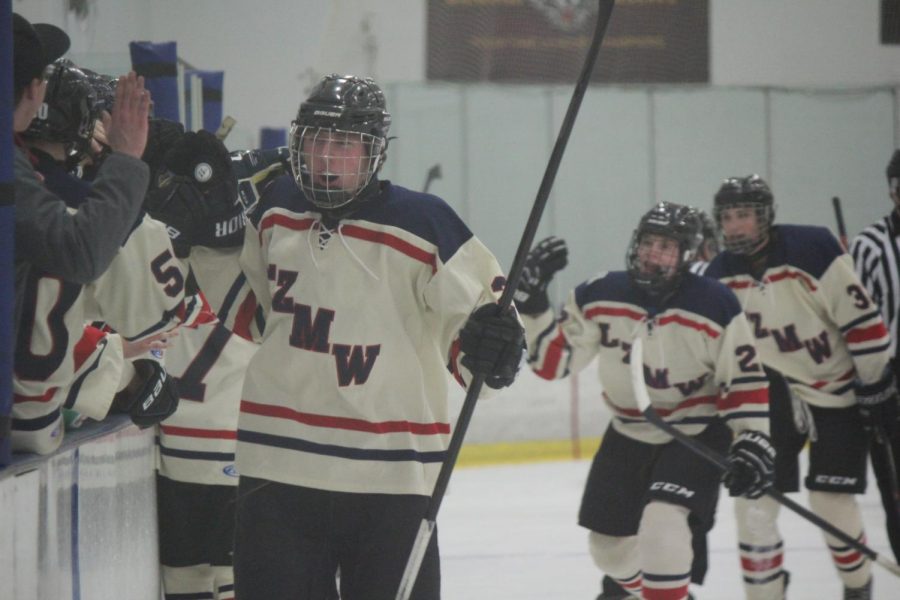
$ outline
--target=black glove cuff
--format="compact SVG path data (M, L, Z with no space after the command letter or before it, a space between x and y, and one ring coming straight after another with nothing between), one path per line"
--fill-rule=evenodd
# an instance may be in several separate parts
M546 290L536 291L531 293L518 290L513 295L515 305L520 314L532 316L536 316L542 314L550 308L549 298Z

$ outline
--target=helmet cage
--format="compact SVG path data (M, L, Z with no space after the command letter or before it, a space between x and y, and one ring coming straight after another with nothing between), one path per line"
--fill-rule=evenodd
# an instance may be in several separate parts
M349 129L305 125L295 121L291 128L289 145L291 169L296 182L308 200L320 209L331 210L344 207L357 198L373 179L383 163L387 142L386 138ZM327 154L318 154L316 150L321 141L336 137L345 137L348 141L360 143L367 150L357 159ZM356 179L351 189L338 184L338 179ZM304 139L311 145L312 151L304 151ZM348 168L348 164L358 160L355 167Z
M769 233L775 217L774 197L767 183L758 174L752 174L745 177L732 177L725 179L714 197L714 218L723 238L723 244L726 250L738 254L751 254L768 239ZM753 210L756 216L757 230L754 235L726 236L722 226L723 211L733 208L743 208Z
M774 220L774 207L770 204L766 204L758 202L734 202L726 204L717 204L714 208L714 216L723 241L723 245L727 251L737 254L749 255L767 240ZM726 235L722 227L722 213L729 209L748 209L755 213L757 228L755 235Z
M701 219L696 210L686 206L665 202L661 202L643 216L638 226L633 233L626 256L626 268L631 280L636 286L652 296L666 295L677 287L683 275L696 259L698 251L703 240ZM669 268L659 267L646 271L642 268L639 250L643 236L653 234L674 240L678 245L678 261Z

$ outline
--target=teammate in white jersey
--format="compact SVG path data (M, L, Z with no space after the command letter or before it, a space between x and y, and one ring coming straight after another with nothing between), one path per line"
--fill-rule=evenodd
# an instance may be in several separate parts
M663 201L640 218L627 255L627 271L606 272L575 287L558 319L550 306L545 289L554 273L565 265L563 241L550 237L531 251L515 301L526 325L530 367L542 378L555 379L576 373L597 357L603 397L614 416L591 466L579 515L579 524L590 530L589 543L593 561L622 587L606 584L598 599L607 600L631 597L677 600L687 599L695 548L705 554L705 545L691 536L704 535L712 525L719 487L719 471L647 421L637 406L628 366L633 339L642 338L645 349L643 371L653 408L666 420L708 446L729 455L732 466L724 481L732 494L757 498L771 482L774 454L768 441L767 382L757 358L750 330L734 295L722 284L687 271L703 239L696 209Z
M725 251L710 263L705 275L719 279L735 292L752 326L762 362L771 373L771 431L777 454L775 486L784 493L799 490L798 454L808 440L810 444L810 466L805 482L813 512L861 541L866 536L855 496L866 488L867 426L880 419L882 406L894 396L893 374L888 366L890 340L879 311L854 272L852 261L827 229L807 226L774 225L774 197L767 183L757 175L726 179L716 194L714 216L724 235ZM766 512L736 503L739 530L758 537L741 552L747 598L782 598L781 585L772 587L772 565L782 565L782 542L775 523L779 505L765 498ZM864 555L825 535L835 567L845 587L845 598L856 600L871 598L871 562Z
M335 75L323 78L300 107L290 135L291 174L273 181L250 216L240 263L266 316L263 338L246 374L238 428L237 467L240 475L235 544L236 593L241 600L322 599L334 585L335 564L339 565L341 596L344 600L386 600L395 598L405 565L449 442L450 428L447 397L450 375L466 386L474 373L482 374L489 389L511 385L523 351L523 331L513 308L500 313L496 304L506 281L495 258L443 200L377 179L387 148L390 119L382 91L372 79ZM439 599L440 582L437 538L433 536L411 596L419 600Z
M278 151L250 151L231 154L213 134L202 131L181 134L172 145L159 148L162 186L150 193L145 206L153 217L165 223L190 271L189 282L196 282L213 312L197 326L183 328L166 352L166 368L176 380L180 399L178 410L159 426L158 446L159 456L157 486L161 564L165 599L192 597L228 600L235 598L232 562L235 506L238 474L234 464L238 415L245 370L258 346L251 339L251 329L263 329L256 316L256 303L238 263L244 235L245 209L256 203L260 190L274 173L287 171Z
M900 150L895 150L886 170L889 195L894 207L888 215L866 228L854 238L849 250L853 258L857 274L873 301L878 305L891 336L890 356L896 382L900 373L900 361L897 356L900 345ZM900 428L897 421L900 414L896 401L883 403L884 413L881 420L883 430L878 432L870 447L872 464L884 505L888 535L894 555L900 561L900 499L895 494L894 483L900 475Z
M45 453L57 448L62 437L62 406L101 420L114 405L131 413L135 422L145 427L166 416L178 400L173 394L153 393L158 383L160 393L170 390L164 369L144 352L158 335L176 326L185 314L184 296L170 243L162 225L134 215L108 264L88 282L58 268L72 257L56 255L52 261L43 255L73 235L54 233L54 225L69 217L97 217L91 201L97 189L106 190L102 176L95 187L67 173L67 159L82 152L90 140L94 121L92 89L83 73L68 61L58 60L44 71L47 78L43 108L21 135L36 171L43 177L42 191L52 192L56 197L35 202L32 207L22 206L20 228L31 236L21 244L17 272L17 293L21 295L17 314L18 331L14 372L13 449ZM116 328L120 335L111 335L85 325L92 320L103 320ZM125 201L125 197L112 192L111 199ZM39 218L27 208L46 212ZM115 231L103 231L97 235L115 235Z

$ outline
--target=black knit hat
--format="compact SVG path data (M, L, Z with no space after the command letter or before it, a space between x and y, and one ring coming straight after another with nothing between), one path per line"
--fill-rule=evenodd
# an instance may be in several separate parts
M13 12L13 21L14 43L13 51L14 61L14 89L16 93L25 88L33 79L40 78L45 67L63 55L70 48L70 40L68 36L62 29L50 24L32 24L19 14Z

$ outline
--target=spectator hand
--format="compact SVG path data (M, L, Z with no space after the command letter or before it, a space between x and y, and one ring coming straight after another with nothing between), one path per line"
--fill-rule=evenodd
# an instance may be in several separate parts
M522 314L533 315L542 313L549 308L549 300L546 290L555 273L561 270L568 264L568 252L565 240L551 236L538 243L529 253L526 258L521 277L514 295L514 300L517 308Z
M471 373L484 375L486 385L494 389L498 389L509 386L514 380L519 367L524 347L524 332L514 310L511 306L501 313L497 304L488 304L480 307L473 312L459 333L461 351L464 355L461 362Z
M775 451L768 436L758 431L745 430L738 434L731 446L727 459L729 467L723 478L723 482L732 497L741 496L751 499L759 498L772 484L774 480L774 471Z
M137 76L133 71L128 74L119 78L112 115L103 114L103 125L108 137L110 147L114 150L140 159L147 143L150 94L144 87L144 78Z
M155 361L147 359L140 359L133 362L137 374L134 379L125 390L116 395L113 406L116 411L129 414L133 423L142 429L155 425L172 415L177 408L179 399L178 392L174 382L162 365Z
M890 438L896 432L897 422L897 409L898 395L892 370L888 367L884 371L881 378L875 383L864 385L858 381L855 390L858 409L862 418L864 428L869 434L879 438L885 432Z

